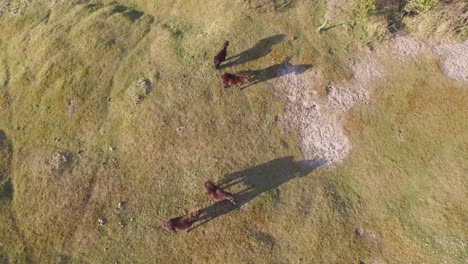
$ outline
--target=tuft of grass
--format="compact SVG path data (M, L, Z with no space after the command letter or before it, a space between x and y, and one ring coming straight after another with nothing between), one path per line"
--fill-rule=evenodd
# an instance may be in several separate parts
M405 11L408 12L421 13L429 11L432 8L439 3L439 0L412 0L407 2L405 6Z
M371 15L376 9L376 1L374 0L358 0L354 2L354 5L351 11L351 16L357 20L366 20L370 14Z
M462 40L466 39L468 24L466 17L467 6L465 1L458 0L447 2L441 2L437 0L388 1L357 0L349 3L349 11L346 16L354 36L358 40L365 43L374 42L380 42L386 35L400 33L410 34L418 37L422 39L426 39L430 37L437 38L445 38Z
M468 35L468 25L467 14L468 6L465 1L451 1L450 3L442 2L435 4L428 9L417 16L409 16L405 18L405 22L407 25L415 35L421 38L426 39L430 37L439 38L446 38L464 41Z

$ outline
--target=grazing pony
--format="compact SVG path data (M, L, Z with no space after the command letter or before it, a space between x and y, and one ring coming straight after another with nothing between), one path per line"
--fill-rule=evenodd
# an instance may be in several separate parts
M214 58L214 64L216 69L220 69L220 64L224 61L225 61L227 54L227 46L229 45L229 41L225 41L223 45L223 47Z
M191 227L193 223L197 221L201 213L201 210L196 210L184 216L176 217L163 222L163 227L169 231L174 232L182 231L185 230L190 231L186 229L188 229Z
M251 82L250 77L246 75L234 74L229 73L225 73L221 75L221 80L224 87L225 88L226 88L233 85L240 86L246 83L250 83Z
M205 192L214 200L217 201L222 201L227 200L236 205L236 202L233 195L230 193L223 190L223 189L216 185L211 181L206 181L204 185Z

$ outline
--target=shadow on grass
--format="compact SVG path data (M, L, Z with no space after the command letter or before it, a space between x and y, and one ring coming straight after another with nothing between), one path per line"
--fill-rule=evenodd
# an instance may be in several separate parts
M246 63L247 62L255 60L268 55L271 51L272 46L279 43L285 38L285 34L278 34L261 40L253 47L236 55L227 58L228 62L220 66L220 70L221 69Z
M0 130L0 200L5 199L9 201L12 200L13 194L13 187L11 179L10 171L12 159L12 153L13 149L11 144L3 130Z
M116 13L121 13L133 23L134 22L144 15L144 13L140 11L133 9L131 9L125 6L121 5L117 5L113 8L113 12Z
M296 1L291 0L281 1L275 0L277 1L273 1L274 3L274 4L275 11L283 11L289 8L291 8L295 6Z
M135 10L131 10L123 14L125 15L125 16L133 22L134 22L140 18L140 17L144 15L144 13L140 11Z
M293 73L296 74L301 74L314 66L310 64L302 64L294 65L289 62L289 59L282 63L270 66L264 69L243 72L241 73L250 76L251 83L241 88L244 89L252 85L285 75Z
M2 146L3 142L7 139L6 135L3 130L0 130L0 147Z
M228 174L218 183L222 188L228 188L235 185L240 185L245 188L234 195L237 202L237 206L227 201L217 202L201 210L202 214L199 220L200 223L192 228L192 230L234 210L238 209L248 203L261 194L267 192L276 188L290 180L308 175L313 170L325 164L327 161L322 159L316 160L295 161L291 155L273 160L257 166L240 171Z

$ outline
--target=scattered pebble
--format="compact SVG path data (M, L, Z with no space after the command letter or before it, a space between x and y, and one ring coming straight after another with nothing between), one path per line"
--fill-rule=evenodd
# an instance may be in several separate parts
M355 231L355 235L358 237L362 237L363 233L363 230L359 228L358 227Z
M144 96L143 95L139 95L139 97L138 95L135 101L136 104L139 104L143 102Z
M54 140L56 142L58 142L62 139L59 137L55 137Z
M106 97L105 100L107 102L111 102L111 97Z
M114 146L110 146L109 149L109 151L114 152L116 149L116 147Z
M403 134L402 136L403 132L403 129L399 128L398 131L398 136L400 140L403 140Z
M118 209L122 209L121 210L125 209L126 205L126 202L124 201L120 201L118 204Z
M122 229L126 226L125 225L121 220L119 223L119 225Z
M325 91L326 89L326 93L328 96L331 92L333 87L332 86L329 82L326 86Z
M99 225L103 226L107 224L107 219L105 218L99 218L98 221Z

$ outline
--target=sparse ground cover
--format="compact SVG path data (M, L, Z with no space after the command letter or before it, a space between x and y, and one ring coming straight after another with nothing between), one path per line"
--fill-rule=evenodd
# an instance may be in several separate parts
M467 259L467 233L466 180L468 96L461 63L461 80L450 79L444 73L443 46L432 54L418 54L413 60L380 62L384 77L366 82L370 100L355 105L337 118L351 146L342 158L325 164L301 146L302 134L284 122L290 109L280 90L293 75L304 81L313 71L321 73L307 86L318 99L327 100L326 84L344 84L356 77L353 60L364 42L373 41L370 46L378 46L382 36L380 27L373 36L372 28L340 26L317 31L326 17L339 18L341 10L330 13L326 1L175 1L170 3L150 1L117 2L105 1L41 2L3 1L0 23L0 263L220 263L386 263L464 263ZM229 55L240 55L231 59L223 71L253 73L262 81L244 89L222 89L217 72L212 67L212 57L226 39L230 40ZM220 180L225 177L241 180L228 190L236 193L247 187L254 188L241 196L246 204L239 210L224 210L204 197L202 185L206 179ZM214 212L214 219L183 234L171 234L161 228L161 220L182 214L191 208L204 208ZM458 33L440 30L436 36L466 38L463 26ZM298 71L285 70L285 61L290 58L290 67ZM108 220L105 226L98 225L99 218ZM368 11L359 17L367 21ZM120 201L125 201L125 207L117 208Z

